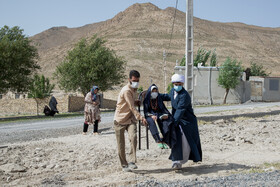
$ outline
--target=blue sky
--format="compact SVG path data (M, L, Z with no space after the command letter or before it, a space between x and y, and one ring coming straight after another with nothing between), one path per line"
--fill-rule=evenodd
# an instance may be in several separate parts
M175 7L176 0L0 0L0 28L7 24L9 27L18 26L24 30L24 33L28 36L32 36L50 28L56 26L79 27L88 24L107 20L113 17L121 11L123 11L131 5L135 3L141 3L150 2L163 9L169 7ZM240 22L252 25L267 27L280 27L280 0L194 0L194 16L212 21L229 22ZM186 8L186 0L178 0L178 9L185 12Z

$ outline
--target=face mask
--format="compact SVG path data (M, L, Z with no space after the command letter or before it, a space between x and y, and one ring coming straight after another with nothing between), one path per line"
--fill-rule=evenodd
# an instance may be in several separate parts
M139 84L139 82L131 82L131 87L134 88L138 88Z
M151 98L154 99L156 99L158 96L158 92L152 92L151 94Z
M176 86L175 84L174 89L177 93L178 92L182 90L182 86Z

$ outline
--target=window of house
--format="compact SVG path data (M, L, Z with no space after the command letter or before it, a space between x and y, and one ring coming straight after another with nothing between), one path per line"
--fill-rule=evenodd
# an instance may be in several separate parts
M269 90L272 91L278 91L279 89L279 80L274 79L270 79L269 82Z

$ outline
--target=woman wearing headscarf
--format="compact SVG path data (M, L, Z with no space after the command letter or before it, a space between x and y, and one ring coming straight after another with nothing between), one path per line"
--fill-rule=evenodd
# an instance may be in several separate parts
M93 132L94 134L98 134L98 124L101 120L99 105L100 107L100 100L98 95L97 94L99 90L98 86L93 86L93 87L89 93L88 92L85 98L85 106L84 111L85 115L85 119L83 131L83 134L86 134L89 125L93 125Z
M202 161L202 153L199 134L197 122L197 119L194 113L192 108L191 99L188 93L183 86L185 79L183 75L175 74L172 77L172 81L174 88L172 88L169 94L161 94L162 99L165 101L171 101L172 107L172 113L174 120L172 128L176 133L176 144L172 148L170 157L168 158L172 160L172 168L177 169L181 169L183 164L187 162L188 160L192 160L196 162Z
M159 95L158 88L155 84L152 84L147 91L143 103L144 107L144 111L145 117L149 125L149 128L152 135L155 141L156 142L157 142L159 147L163 149L168 148L166 144L170 147L172 147L172 135L170 132L171 127L173 119L172 115L170 113L166 108L161 97L161 95Z

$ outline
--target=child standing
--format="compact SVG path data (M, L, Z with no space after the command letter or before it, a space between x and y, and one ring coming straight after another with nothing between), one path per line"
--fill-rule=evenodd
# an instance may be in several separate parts
M93 87L89 93L88 92L85 98L85 107L84 111L85 115L85 120L83 128L83 134L85 135L88 130L88 126L91 125L93 125L93 134L98 134L98 123L101 122L100 110L99 107L100 103L100 99L98 95L97 94L99 90L98 86L93 86Z

